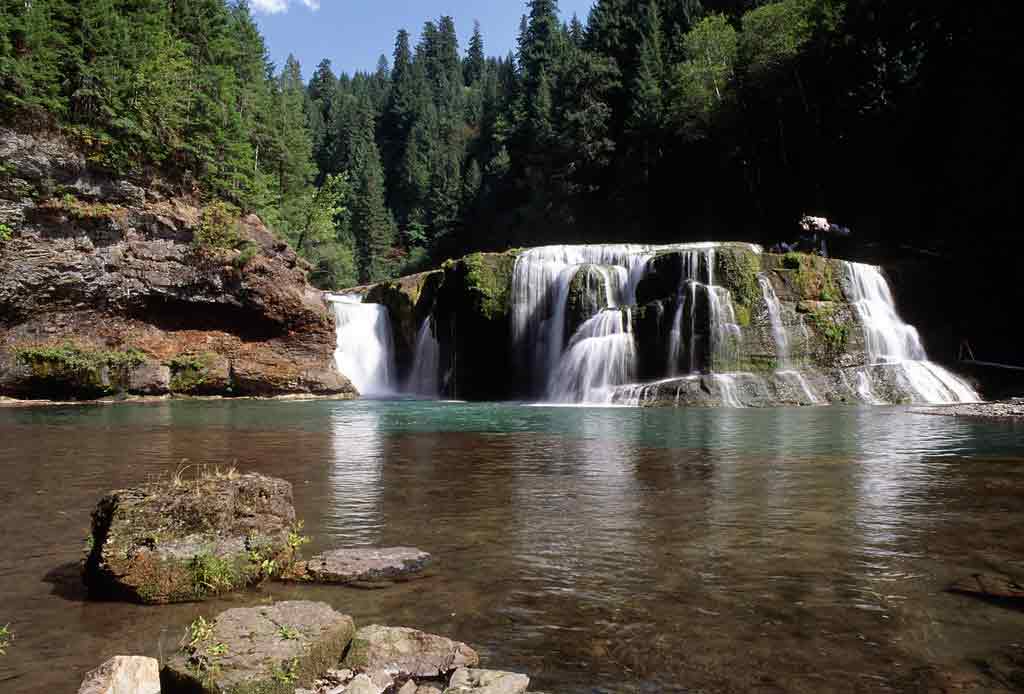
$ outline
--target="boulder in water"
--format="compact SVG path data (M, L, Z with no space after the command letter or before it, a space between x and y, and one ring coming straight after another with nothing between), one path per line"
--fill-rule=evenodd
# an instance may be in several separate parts
M87 674L79 689L77 694L159 694L161 690L159 674L159 662L153 658L137 656L114 656Z
M443 694L524 694L528 688L530 680L528 676L521 674L492 670L460 668L452 676L449 685Z
M359 548L331 550L315 556L307 561L297 562L287 575L287 579L336 584L371 584L406 579L422 573L431 563L431 555L416 548L393 547L389 548Z
M291 600L264 607L238 608L225 611L210 623L200 619L190 625L182 639L179 651L169 659L160 675L164 693L185 692L291 694L299 687L308 687L317 677L336 665L350 641L355 630L351 617L339 613L324 603Z
M193 480L175 479L112 492L102 498L93 514L91 551L85 566L84 579L91 593L153 604L201 600L252 584L280 573L293 558L295 516L290 482L257 474L241 474L231 471L202 472Z
M950 591L989 599L1015 601L1024 605L1024 585L1012 578L1004 575L977 573L958 581L950 587Z
M356 633L342 666L358 672L372 675L383 672L393 677L436 677L445 675L460 667L473 667L479 663L479 656L467 644L409 628L372 625L360 629Z

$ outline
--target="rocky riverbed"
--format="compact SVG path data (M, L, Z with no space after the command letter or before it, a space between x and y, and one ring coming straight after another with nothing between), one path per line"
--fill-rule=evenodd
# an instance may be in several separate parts
M946 416L976 418L998 420L1024 421L1024 398L1015 398L1007 401L976 403L923 407L916 407L912 411L917 413Z

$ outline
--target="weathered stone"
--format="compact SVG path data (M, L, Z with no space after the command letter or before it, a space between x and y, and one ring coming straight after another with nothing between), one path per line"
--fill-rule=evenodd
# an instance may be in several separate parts
M449 686L443 694L524 694L528 688L530 680L528 676L521 674L492 670L460 668L452 675Z
M416 694L443 694L441 689L437 687L430 685L423 685L416 688Z
M171 371L169 367L154 361L146 361L131 371L128 392L140 395L163 395L169 392L171 376Z
M77 694L158 694L161 690L159 672L159 662L154 658L135 656L115 656L87 674L79 689Z
M111 492L101 500L93 514L92 547L83 575L91 592L148 603L164 603L201 600L260 581L284 567L293 556L287 539L295 523L291 483L257 474L217 473L199 472L194 480L153 483L137 488Z
M198 250L192 240L203 215L202 201L189 197L175 197L148 180L145 186L92 170L74 144L55 134L27 135L0 127L0 159L6 167L0 182L0 223L10 228L13 236L0 247L0 397L53 398L55 394L16 358L20 348L72 345L97 350L140 350L150 367L123 382L100 373L83 380L65 379L71 390L61 396L83 400L118 393L150 395L168 392L163 370L181 355L216 354L216 365L197 392L219 395L356 395L353 387L336 369L333 357L336 340L334 318L321 293L306 283L307 266L253 214L237 219L238 248Z
M213 694L292 694L297 687L306 687L338 661L354 634L354 624L349 616L340 614L324 603L291 600L264 607L230 609L220 614L209 628L202 630L188 629L182 641L182 650L169 659L160 676L165 694L180 692L206 692Z
M343 690L344 694L381 694L385 689L379 686L366 674L360 674L352 679Z
M364 673L385 672L394 677L435 677L444 675L460 667L471 667L479 664L479 655L466 644L409 628L372 625L359 629L342 666Z
M617 269L596 265L587 264L580 267L573 276L569 286L565 309L564 343L568 342L582 324L604 309L614 305L608 300L610 276Z
M987 598L1017 601L1024 601L1024 585L1012 578L1004 575L977 573L958 581L950 587L950 591L960 593Z
M397 694L416 694L419 689L415 681L410 679L405 682L399 690Z
M315 556L306 562L298 562L287 578L334 584L369 583L406 579L423 572L431 562L431 555L415 548L395 547L391 548L360 548L331 550Z

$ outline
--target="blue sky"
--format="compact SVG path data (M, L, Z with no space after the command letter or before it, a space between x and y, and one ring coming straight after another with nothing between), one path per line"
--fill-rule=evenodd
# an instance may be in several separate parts
M253 13L265 38L271 58L279 68L291 51L301 61L304 75L308 78L322 58L330 58L335 72L374 69L381 53L391 56L397 31L401 28L409 30L415 41L424 22L447 14L454 18L460 38L460 49L464 54L475 19L480 22L487 55L504 55L514 48L520 18L526 11L526 0L250 0ZM568 20L575 11L584 22L595 0L560 0L559 5L564 19Z

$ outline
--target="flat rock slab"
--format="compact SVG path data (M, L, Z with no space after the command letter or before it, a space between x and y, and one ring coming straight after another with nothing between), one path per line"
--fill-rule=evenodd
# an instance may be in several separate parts
M317 677L336 666L355 631L353 620L323 603L291 600L264 607L230 609L222 613L206 628L190 627L183 638L182 647L166 664L161 674L162 694L206 692L217 694L292 694L297 688L310 686Z
M200 472L194 479L165 481L112 492L100 500L92 519L92 546L83 575L91 594L153 604L203 600L262 580L289 563L293 554L287 539L296 522L290 482L257 474Z
M460 668L452 675L449 685L443 694L524 694L527 690L530 680L528 676L521 674L492 670Z
M444 676L461 667L473 667L479 663L479 656L474 650L464 643L409 628L373 625L359 629L356 633L343 666L359 673L385 673L393 678L428 677Z
M330 584L374 583L407 579L422 573L433 562L430 554L415 548L401 547L386 548L364 548L336 549L317 555L305 562L298 562L290 572L288 578Z
M950 591L981 597L1005 600L1024 601L1024 585L1007 576L992 574L984 574L978 573L958 581L950 587Z
M80 687L77 694L160 694L159 662L154 658L135 656L115 656L87 674Z

